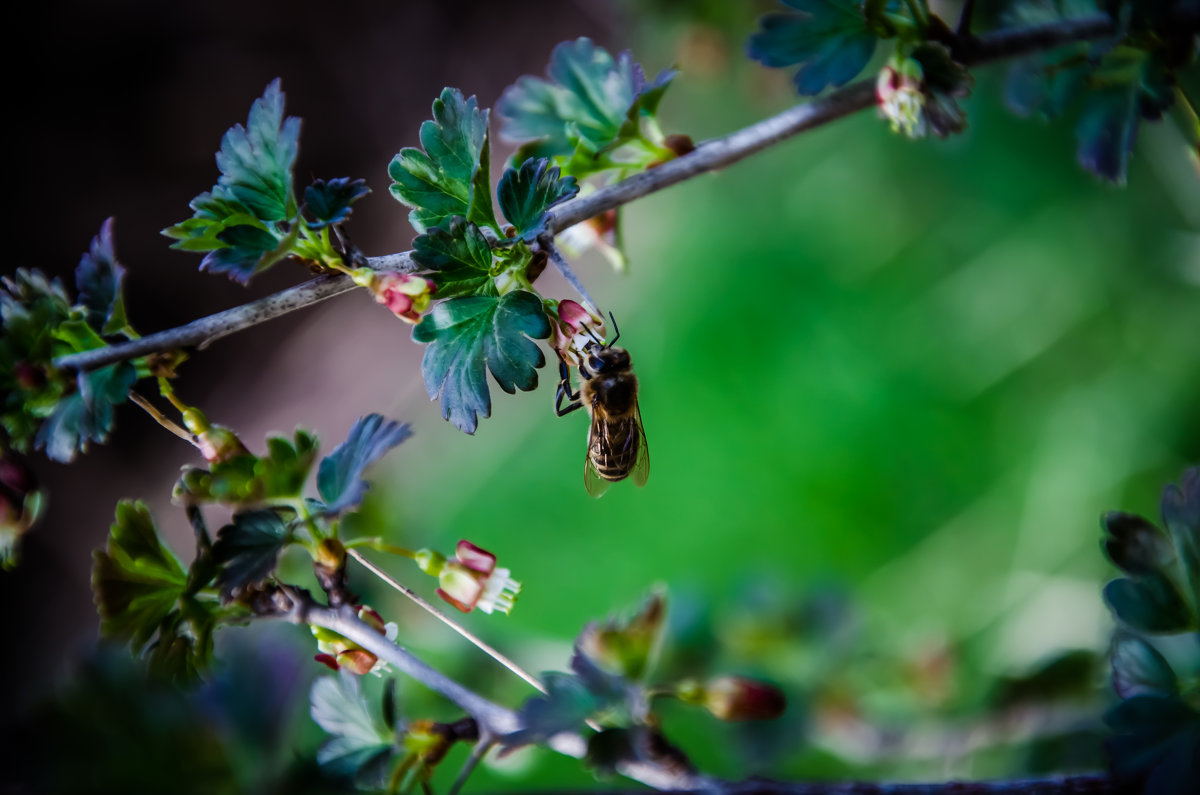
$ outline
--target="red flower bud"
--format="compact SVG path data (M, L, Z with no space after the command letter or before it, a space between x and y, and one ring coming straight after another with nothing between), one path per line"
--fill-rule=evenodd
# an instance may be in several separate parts
M778 718L786 709L786 697L778 687L758 680L735 676L724 676L711 679L704 688L704 706L715 716L724 721L766 720Z

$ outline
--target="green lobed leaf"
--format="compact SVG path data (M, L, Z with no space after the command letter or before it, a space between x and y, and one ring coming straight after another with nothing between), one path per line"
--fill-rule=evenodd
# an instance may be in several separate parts
M305 189L304 202L306 207L316 220L308 225L311 229L316 229L345 222L350 216L354 202L371 192L363 179L336 178L328 181L319 178Z
M317 483L318 491L325 503L324 513L335 515L356 507L364 497L369 485L361 477L365 469L411 436L412 432L409 425L387 420L381 414L371 414L356 421L345 441L319 463Z
M479 415L490 416L491 400L486 375L490 371L501 389L511 394L517 388L527 392L537 387L537 369L545 365L544 353L528 338L543 339L550 335L550 326L539 298L530 292L518 290L499 296L476 296L456 298L439 304L413 329L413 340L428 344L422 360L422 370L428 394L432 400L440 396L443 416L465 433L473 433L477 427Z
M427 272L426 276L436 284L436 297L443 299L474 295L495 295L495 286L492 274L493 255L489 244L479 227L457 215L442 227L435 227L414 240L413 259Z
M218 237L225 229L238 226L256 226L266 231L266 227L243 205L218 186L211 192L205 192L193 198L188 206L195 212L193 217L173 226L161 230L161 234L177 240L170 246L175 249L196 252L204 252L226 247L228 245Z
M281 551L292 539L286 524L274 509L261 509L234 514L231 523L221 527L212 548L212 560L222 568L216 580L226 602L240 595L247 587L261 582L273 574Z
M114 334L127 325L122 288L125 268L117 262L113 237L113 219L109 218L102 224L99 234L92 240L89 251L83 255L75 272L76 285L79 301L86 309L86 319L89 325L103 334Z
M1153 633L1180 632L1196 628L1196 619L1173 584L1162 573L1156 572L1133 578L1124 578L1111 581L1104 588L1104 598L1120 620L1137 630Z
M294 213L292 185L292 170L297 153L300 119L295 117L283 118L284 95L281 89L281 81L277 78L268 85L262 96L253 103L246 126L236 124L226 132L216 157L221 174L218 184L228 195L246 208L260 221L268 222L289 220Z
M191 599L186 617L183 610L173 612L159 625L157 637L147 651L150 672L180 684L194 683L211 664L213 653L213 636L217 623L217 606L211 602L203 604Z
M94 551L91 581L94 598L101 620L101 634L130 641L136 654L144 647L170 612L183 592L187 576L180 564L161 542L148 508L141 502L122 501L117 506L115 523L111 526L106 549Z
M215 238L223 246L211 251L201 260L200 269L214 274L223 274L242 284L247 284L252 276L274 262L269 259L279 248L281 241L273 234L255 225L238 225L223 228Z
M1185 581L1190 585L1193 608L1200 614L1200 467L1193 467L1183 473L1179 486L1169 485L1164 489L1161 502L1161 512L1163 520L1175 545Z
M104 443L107 439L115 423L115 406L124 402L137 378L136 368L126 361L81 374L77 378L77 391L61 399L50 415L38 430L35 439L35 447L45 450L46 455L53 460L65 463L72 461L77 453L85 452L90 442Z
M646 82L644 73L627 51L615 59L604 49L584 37L563 42L554 47L546 73L549 80L525 75L506 90L497 104L497 112L502 120L502 135L513 140L531 140L536 142L519 150L518 159L572 155L579 148L592 153L637 136L637 118L655 115L659 101L675 74L671 69L660 73L653 83Z
M366 785L382 786L383 782L370 780L377 778L372 771L383 770L397 752L394 730L379 720L361 690L358 678L344 668L337 676L323 676L315 681L310 692L311 715L314 721L332 737L322 745L317 754L317 762L332 775L352 778Z
M64 390L65 382L52 376L50 361L63 347L55 335L60 326L73 315L69 299L59 279L51 280L35 269L18 268L11 277L0 277L0 359L0 443L21 453L30 450L44 418L57 406Z
M851 0L782 0L787 5L801 13L769 13L760 20L761 30L749 39L747 55L769 67L801 66L793 79L800 95L816 95L828 86L840 87L858 75L870 60L875 50L877 37L868 24L861 3Z
M1174 671L1158 650L1143 639L1133 634L1119 631L1114 639L1110 653L1113 688L1122 699L1143 695L1172 696L1179 692L1179 683Z
M488 110L478 110L475 96L465 99L459 90L446 88L433 104L433 120L423 122L420 129L420 141L424 151L410 147L402 149L389 164L388 172L393 181L390 191L396 199L413 208L408 219L419 234L448 222L454 216L461 216L478 225L496 226L489 187L490 147L488 135Z
M550 208L575 196L579 190L576 180L573 176L561 177L559 168L550 166L546 158L526 160L519 169L508 168L502 176L497 189L498 202L506 220L515 228L521 240L532 241L545 231Z

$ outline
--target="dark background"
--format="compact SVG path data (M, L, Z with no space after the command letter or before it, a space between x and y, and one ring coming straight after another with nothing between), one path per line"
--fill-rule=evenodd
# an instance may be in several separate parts
M1165 125L1144 128L1125 189L1099 184L1075 165L1072 125L1014 119L1002 106L1003 66L980 70L965 134L947 142L902 140L868 112L783 144L727 170L642 200L626 213L631 274L618 279L594 257L576 264L591 293L616 313L639 376L653 467L646 489L616 488L598 504L582 492L584 421L551 417L552 375L534 395L494 396L495 414L472 439L453 430L426 399L410 330L360 294L349 294L220 341L184 365L178 392L256 448L266 432L313 427L330 449L358 416L375 410L413 423L416 437L375 470L361 529L403 545L449 548L463 536L496 551L526 587L512 617L463 619L534 671L564 668L572 636L587 621L631 605L656 581L671 588L672 631L665 671L754 673L782 683L794 705L772 733L709 724L668 708L668 727L707 770L733 777L756 771L791 777L919 778L1003 776L1098 766L1098 716L1107 697L1099 662L1112 627L1098 591L1111 572L1098 550L1097 515L1114 507L1154 516L1161 486L1200 460L1200 190L1179 138ZM387 194L386 163L416 136L442 86L458 86L488 107L518 75L542 73L554 43L584 34L614 49L632 48L649 73L676 63L683 73L662 105L663 129L705 139L748 125L794 103L786 73L747 62L741 48L765 2L219 3L200 8L153 2L37 4L8 36L10 198L7 269L37 266L66 280L104 218L114 215L131 321L143 334L177 325L308 278L285 264L243 287L195 270L200 257L169 250L159 230L188 216L187 201L215 183L218 141L274 77L282 77L289 114L304 117L296 178L365 177L375 193L357 205L351 234L368 255L409 249L408 213ZM92 549L102 545L118 498L146 498L172 547L188 560L190 530L168 497L179 467L199 457L127 405L112 440L67 467L34 459L51 499L45 522L26 537L21 567L0 575L8 648L0 698L5 719L74 681L98 634L88 583ZM303 681L319 672L303 630L280 627L250 653L259 631L222 630L218 653L230 661L283 648L289 742L310 752L321 736L307 718ZM510 704L527 694L384 592L359 580L373 605L402 621L405 640L442 667ZM1078 687L1066 718L996 719L996 686L1071 653L1089 662L1066 679ZM586 785L578 764L553 758L510 774L484 770L478 788ZM538 286L554 298L570 294L548 273ZM405 703L426 704L418 688L401 685Z

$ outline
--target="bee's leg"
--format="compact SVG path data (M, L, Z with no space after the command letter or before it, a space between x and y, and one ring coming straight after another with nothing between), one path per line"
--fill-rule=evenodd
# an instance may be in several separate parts
M580 396L578 392L572 394L566 381L559 383L556 396L555 407L556 416L562 417L584 406L580 400ZM561 405L564 397L571 401L565 408Z
M559 367L561 379L556 392L555 411L557 416L563 416L582 407L580 400L580 395L578 391L572 392L570 388L570 376L569 369L565 362L560 359ZM562 402L564 398L572 402L563 409Z

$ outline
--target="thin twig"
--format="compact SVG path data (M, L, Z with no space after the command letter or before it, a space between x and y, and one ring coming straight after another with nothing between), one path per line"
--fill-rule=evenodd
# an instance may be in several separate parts
M418 594L388 574L356 550L350 549L346 553L385 583L405 596L426 611L441 621L503 666L543 694L547 692L541 682L523 669L519 665L479 637L444 614Z
M811 102L798 106L718 139L703 144L690 153L558 207L547 225L549 234L556 234L587 219L706 172L718 170L789 138L875 105L874 80L867 79L847 86ZM352 289L354 285L346 275L326 275L260 300L122 344L59 357L52 362L56 368L86 371L120 361L171 349L205 346L222 337ZM1112 35L1118 30L1111 17L1102 13L1045 24L997 31L965 41L960 56L968 66L1024 55L1072 42ZM409 251L368 258L368 264L375 269L408 272L417 269ZM1188 11L1177 14L1178 25L1194 28L1200 21L1200 14Z
M197 441L195 436L166 416L137 391L131 391L129 395L130 400L141 408L148 414L161 426L180 438L196 446Z
M464 762L449 790L447 795L457 795L474 769L496 742L495 740L485 735L479 739L473 748L468 758Z
M562 256L554 244L552 236L547 235L539 239L539 244L542 251L546 252L549 258L559 272L584 300L589 307L599 312L599 308L588 293L582 282Z

